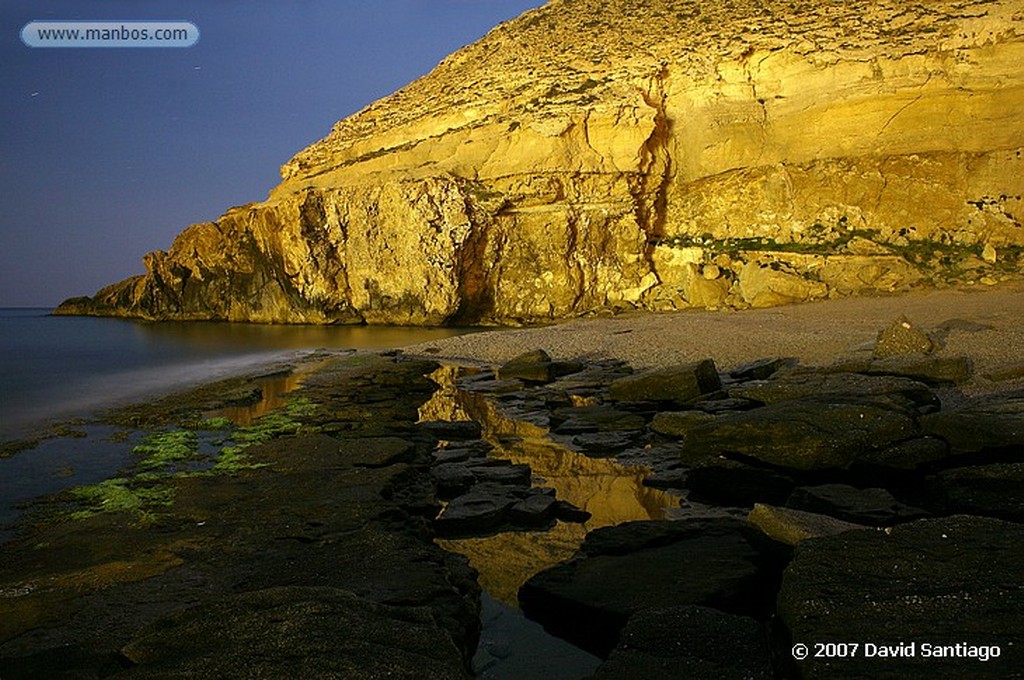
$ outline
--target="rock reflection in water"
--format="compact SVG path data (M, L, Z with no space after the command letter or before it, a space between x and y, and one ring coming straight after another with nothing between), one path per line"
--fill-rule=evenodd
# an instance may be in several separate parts
M648 471L644 468L623 466L612 459L591 458L547 438L547 429L539 422L531 422L529 414L513 417L499 410L495 402L486 395L460 390L454 385L459 372L453 367L444 367L430 377L441 386L421 412L422 419L474 420L481 424L484 438L496 448L488 455L530 465L537 485L555 488L558 497L588 511L593 516L583 525L560 522L549 531L511 531L483 538L447 539L436 541L445 549L465 555L480 573L480 584L496 599L511 606L518 606L517 589L534 574L571 557L590 530L629 521L665 518L667 508L678 506L678 498L659 490L643 486L642 482Z
M300 387L304 379L312 369L293 371L276 375L259 378L253 381L260 390L260 399L252 404L223 407L204 414L208 418L225 417L237 426L248 426L261 417L285 405L288 394Z

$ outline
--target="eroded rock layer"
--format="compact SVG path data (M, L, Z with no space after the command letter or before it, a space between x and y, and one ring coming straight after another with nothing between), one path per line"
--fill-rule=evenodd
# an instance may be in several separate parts
M217 221L187 228L169 249L146 255L146 273L61 305L60 312L180 319L220 319L271 322L440 324L533 322L603 310L756 307L842 295L887 292L954 281L992 283L1021 274L1024 213L1024 0L783 2L651 0L551 0L450 56L428 75L353 115L282 167L283 182L263 202L231 209Z

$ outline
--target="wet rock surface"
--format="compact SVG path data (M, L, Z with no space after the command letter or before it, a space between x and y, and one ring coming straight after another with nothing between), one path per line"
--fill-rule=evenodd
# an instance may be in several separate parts
M407 676L466 677L479 630L476 577L463 558L446 553L431 542L430 521L439 509L428 472L436 439L428 428L416 427L417 409L437 387L424 377L436 364L361 356L354 361L336 360L308 379L300 394L311 405L291 431L245 448L247 466L228 474L196 474L149 482L166 486L171 502L144 521L130 512L102 513L81 519L44 520L20 543L6 545L0 580L5 615L0 630L0 677L94 677L111 673L132 677L222 677Z
M1019 612L995 607L995 591L1009 587L1012 600L1021 590L1004 579L992 591L972 565L990 548L1004 552L1013 541L996 542L992 529L1002 520L1020 521L1017 395L1012 393L971 400L957 395L957 386L970 376L970 361L896 352L885 358L854 358L823 367L804 367L790 360L768 359L714 378L706 376L712 362L624 375L620 364L593 362L577 374L507 392L495 378L479 374L464 384L478 393L490 393L498 411L517 424L507 427L521 435L526 422L552 441L591 458L596 454L626 465L642 465L650 471L642 483L676 494L680 506L665 511L674 521L637 521L591 530L572 558L532 575L518 591L522 610L554 633L606 659L594 677L846 677L870 668L877 678L904 672L876 656L869 665L803 663L793 659L791 645L804 640L813 642L816 616L834 616L836 630L880 646L899 627L903 641L937 639L938 631L960 631L979 644L1002 644L1003 658L978 667L917 658L918 670L994 673L1020 646L1007 631L1024 624ZM946 561L944 548L905 543L888 568L909 572L893 576L891 596L875 581L886 578L876 551L892 537L923 535L937 526L965 535L964 527L984 528L988 538L962 541ZM908 615L889 606L890 624L870 630L843 613L845 604L814 611L824 597L868 599L877 587L879 595L906 604ZM818 580L805 566L811 553L822 570L830 560L843 575ZM806 620L780 613L804 596ZM932 599L935 622L910 610ZM716 646L706 631L729 630L715 639L729 640L729 648ZM962 616L975 617L968 627L957 622Z
M245 449L253 465L224 476L185 476L173 482L173 504L147 526L117 514L41 526L0 568L0 596L15 614L0 621L0 677L11 678L78 673L129 673L138 677L217 676L244 646L275 650L237 663L257 675L287 675L281 658L293 658L292 670L325 675L405 673L410 668L437 678L466 676L479 633L477 572L454 550L465 545L469 561L505 550L515 582L504 586L545 629L604 659L595 677L899 677L914 673L1005 678L1024 648L1019 559L1021 509L1021 395L1012 392L968 400L958 393L958 371L922 364L934 357L853 358L825 368L771 358L720 375L711 360L661 371L634 372L619 362L588 359L559 369L546 353L534 352L503 367L465 369L395 356L339 360L309 378L301 392L311 403L296 428ZM793 659L791 645L841 641L891 645L916 642L917 658ZM922 643L1000 646L1000 658L920 658ZM339 659L324 651L339 625L352 629ZM489 641L488 672L501 665L500 642ZM386 641L387 654L367 657L375 639ZM229 630L215 631L217 621L236 621Z

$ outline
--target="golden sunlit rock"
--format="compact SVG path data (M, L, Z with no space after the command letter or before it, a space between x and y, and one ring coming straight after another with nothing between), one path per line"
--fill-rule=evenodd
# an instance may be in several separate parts
M904 3L892 0L820 4L785 1L710 4L676 0L551 0L447 58L433 72L335 125L329 135L283 165L282 182L263 202L231 209L220 220L187 228L168 250L146 256L147 273L62 305L61 312L185 319L207 318L269 322L435 324L536 322L600 310L759 307L847 294L886 292L948 281L996 281L1021 274L1024 134L1024 0Z

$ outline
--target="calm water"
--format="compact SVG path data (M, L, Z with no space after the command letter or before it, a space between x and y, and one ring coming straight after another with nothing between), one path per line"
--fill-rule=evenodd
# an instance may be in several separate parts
M155 394L233 374L319 348L385 349L465 333L468 329L439 329L376 327L275 326L200 322L182 323L148 323L105 318L49 316L50 309L0 309L0 441L15 438L41 422L87 414L99 408L136 401Z
M139 401L191 385L246 372L318 349L387 349L464 333L473 329L425 329L421 328L276 326L216 323L148 323L102 318L49 316L50 309L0 309L0 442L30 437L49 423L87 416L102 408ZM99 424L81 424L65 435L45 438L40 443L0 460L0 544L10 539L24 503L62 490L107 479L132 460L130 450L142 435ZM289 385L273 379L262 387L273 397Z

